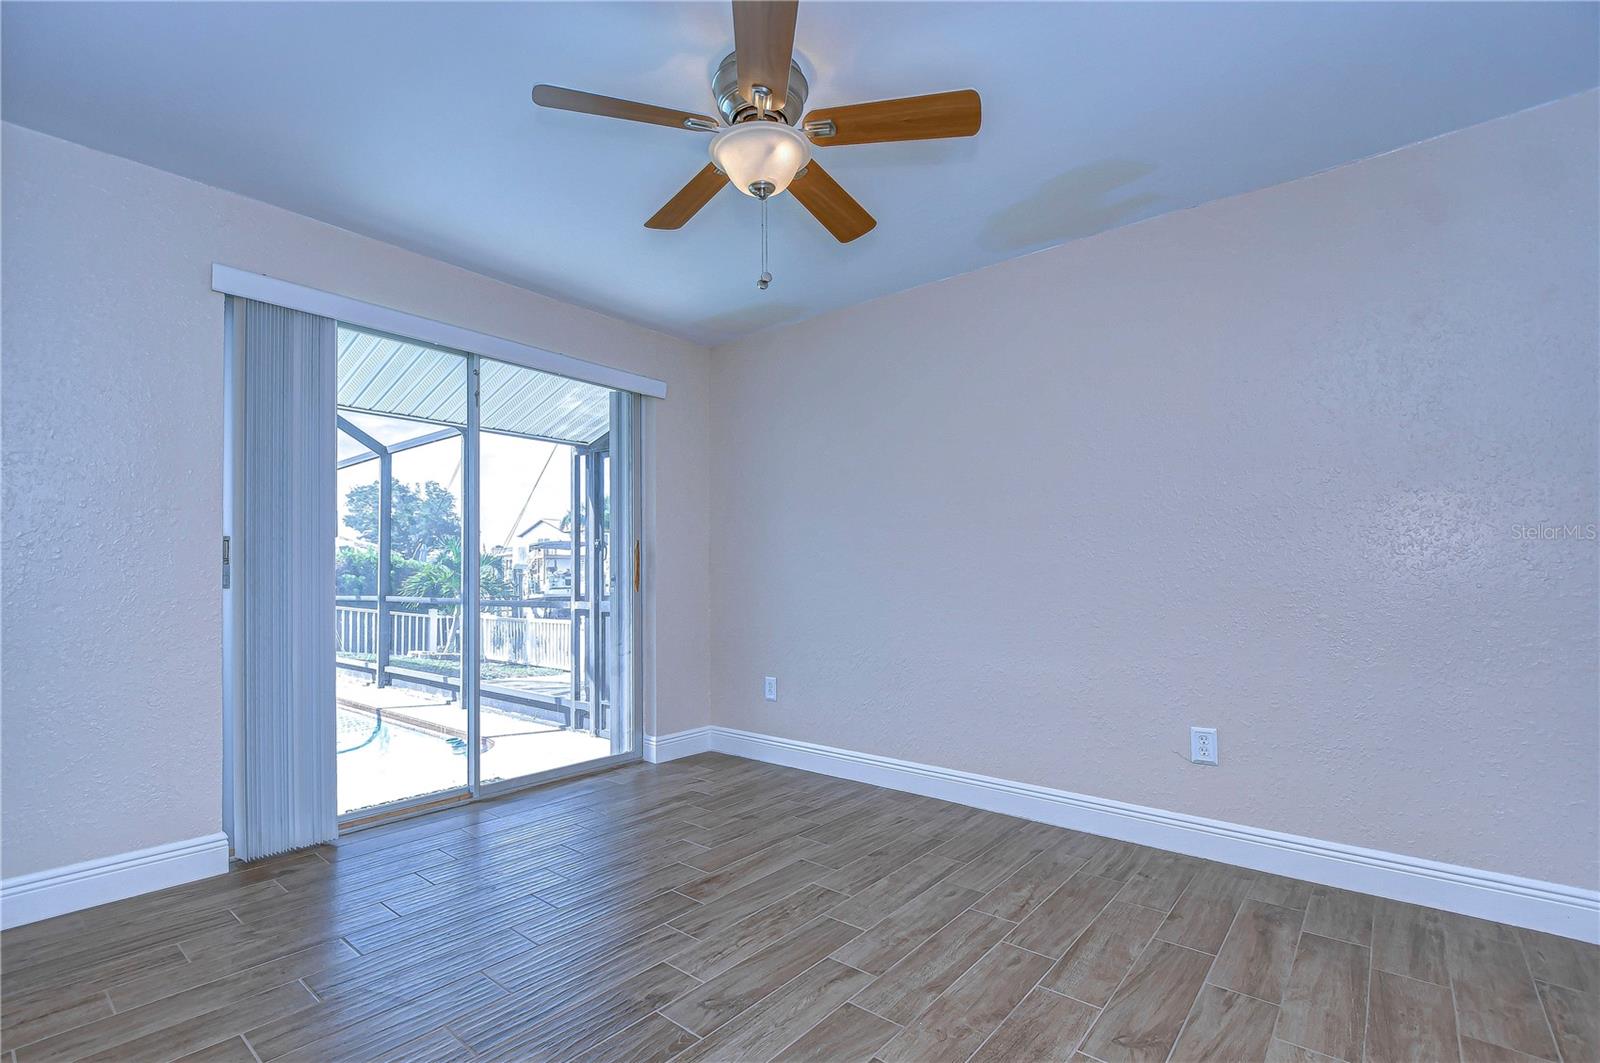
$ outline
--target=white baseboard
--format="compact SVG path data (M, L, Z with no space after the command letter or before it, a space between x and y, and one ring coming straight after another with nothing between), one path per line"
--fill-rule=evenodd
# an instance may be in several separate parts
M711 751L712 732L716 729L707 725L696 728L660 736L646 735L644 739L644 759L651 763L661 763L697 754Z
M226 834L218 833L0 880L0 927L5 929L227 872L229 845Z
M707 726L645 739L644 758L654 764L713 751L895 789L1253 869L1600 943L1600 892L1220 821L934 766L717 726ZM12 927L226 872L229 842L219 833L0 881L0 928Z
M656 747L673 751L662 760L710 750L931 797L1271 873L1600 943L1600 892L1295 835L796 740L714 726L655 738Z

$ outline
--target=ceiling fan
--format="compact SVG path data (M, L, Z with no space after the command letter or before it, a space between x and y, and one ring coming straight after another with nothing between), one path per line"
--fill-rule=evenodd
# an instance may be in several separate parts
M973 136L981 126L981 105L978 93L970 89L823 109L802 116L810 87L792 55L798 2L794 0L732 0L735 50L723 59L710 84L722 121L709 116L542 84L533 87L532 100L540 106L711 133L710 162L644 224L651 229L679 229L728 184L764 203L787 189L840 243L853 241L875 228L875 219L811 157L813 145L820 147ZM763 269L761 288L771 278Z

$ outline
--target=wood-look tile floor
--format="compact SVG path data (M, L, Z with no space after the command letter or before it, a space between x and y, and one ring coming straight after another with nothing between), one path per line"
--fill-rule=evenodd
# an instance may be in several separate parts
M1600 1058L1600 950L1563 939L1289 880L895 792L718 755L643 765L356 833L333 845L236 868L231 874L10 931L0 937L0 1049L10 1063L62 1060L308 1060L864 1061L1223 1060L1595 1061Z

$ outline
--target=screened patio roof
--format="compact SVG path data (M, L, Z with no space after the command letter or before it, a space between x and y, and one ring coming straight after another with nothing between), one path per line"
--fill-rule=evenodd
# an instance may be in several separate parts
M341 415L386 446L394 446L435 434L444 428L465 426L467 409L467 361L464 355L340 325L337 400ZM603 437L609 429L611 391L607 388L489 359L480 360L480 427L484 430L560 443L587 445ZM339 461L344 462L370 453L361 443L341 431L339 435Z

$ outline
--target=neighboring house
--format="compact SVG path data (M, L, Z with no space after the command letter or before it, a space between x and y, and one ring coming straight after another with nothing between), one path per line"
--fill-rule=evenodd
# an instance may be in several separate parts
M556 521L541 519L517 534L515 559L517 564L527 566L530 594L547 594L570 589L572 585L572 548L570 532L563 530Z

